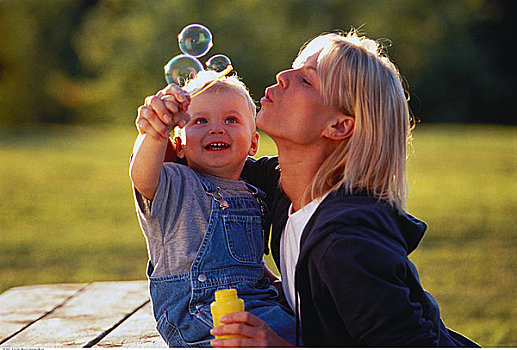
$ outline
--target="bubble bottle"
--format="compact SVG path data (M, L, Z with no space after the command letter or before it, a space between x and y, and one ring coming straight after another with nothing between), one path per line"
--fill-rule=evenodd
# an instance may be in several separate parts
M215 301L211 303L211 310L214 326L215 327L222 325L220 318L225 315L231 313L244 311L244 303L242 299L238 298L236 289L225 289L223 290L219 290L215 292ZM224 336L216 336L216 340L217 339L241 338L237 335L226 335Z

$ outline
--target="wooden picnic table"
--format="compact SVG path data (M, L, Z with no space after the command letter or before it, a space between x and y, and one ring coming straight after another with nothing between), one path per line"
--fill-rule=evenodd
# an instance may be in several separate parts
M5 349L19 347L130 347L135 348L146 347L163 348L167 346L157 332L149 298L147 281L128 281L126 282L102 282L74 284L37 285L11 288L0 295L0 346Z

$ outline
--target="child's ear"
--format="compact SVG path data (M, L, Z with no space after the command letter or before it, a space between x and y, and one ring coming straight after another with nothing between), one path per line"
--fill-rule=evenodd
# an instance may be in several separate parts
M255 131L256 132L252 135L251 144L248 153L249 156L252 156L256 154L258 150L259 140L259 133Z
M174 139L175 149L176 153L179 158L184 158L185 156L184 148L182 144L182 141L180 137L175 137Z
M340 141L349 138L353 133L355 126L355 118L351 116L345 114L341 112L336 112L336 118L331 121L327 126L323 132L323 136L336 141Z

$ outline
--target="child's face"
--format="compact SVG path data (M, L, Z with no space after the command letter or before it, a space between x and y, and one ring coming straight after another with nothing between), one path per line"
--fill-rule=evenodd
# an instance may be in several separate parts
M229 179L239 179L246 157L256 153L258 146L258 138L247 101L238 93L230 91L223 91L215 93L211 92L201 94L192 99L189 108L191 118L185 128L185 140L182 144L176 142L177 152L180 157L186 156L188 165L197 171Z

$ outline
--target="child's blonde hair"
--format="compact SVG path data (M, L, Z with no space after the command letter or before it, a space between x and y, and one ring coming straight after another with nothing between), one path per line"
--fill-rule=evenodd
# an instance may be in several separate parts
M233 92L241 95L246 101L248 105L251 119L251 125L252 131L256 131L255 119L257 111L256 105L250 94L249 90L239 77L235 75L222 77L206 90L201 93L202 94L224 92ZM219 77L218 73L214 71L201 71L192 79L187 81L183 88L188 93L193 94L199 91ZM185 140L184 136L184 128L175 128L175 136Z
M229 91L237 93L244 97L249 107L251 114L254 120L258 109L257 108L255 103L250 94L249 90L239 77L235 75L222 77L205 91L202 93L213 93ZM186 91L191 94L199 91L219 77L219 73L212 71L201 71L196 76L196 77L188 81L183 88Z
M404 209L407 189L406 156L411 133L409 109L406 96L398 70L385 54L382 46L377 42L360 35L353 29L347 34L336 33L324 34L310 41L303 47L293 65L295 69L308 57L318 52L317 72L321 85L321 93L326 104L337 108L344 113L355 118L354 134L347 140L343 141L323 163L316 174L308 191L312 200L323 195L330 186L331 192L343 186L348 193L365 190L374 197L385 200L398 209Z

